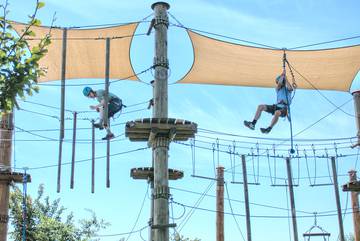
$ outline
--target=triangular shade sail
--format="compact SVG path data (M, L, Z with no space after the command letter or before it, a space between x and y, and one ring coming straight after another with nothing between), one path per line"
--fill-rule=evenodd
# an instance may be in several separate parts
M275 79L282 71L283 50L277 50L253 47L230 43L214 39L188 30L189 35L193 45L194 55L194 61L191 69L179 83L215 84L222 85L255 86L254 87L275 87ZM360 45L356 46L321 50L303 50L297 51L286 50L287 59L294 68L295 77L298 88L328 90L349 91L353 80L360 69ZM291 80L289 69L286 70L290 81Z
M110 45L110 79L126 79L137 80L130 61L130 47L132 39L138 23L130 24L112 27L91 29L67 29L67 36L66 61L66 79L97 78L105 78L106 38L111 38ZM45 57L40 60L40 67L47 68L47 74L39 79L39 82L53 81L61 79L61 72L63 37L63 29L53 28L51 31L51 44L48 48L48 52ZM33 40L28 41L30 49L42 38L49 33L49 27L31 27L31 30L35 32L36 36ZM14 28L21 36L22 30L27 26L19 23L13 23Z

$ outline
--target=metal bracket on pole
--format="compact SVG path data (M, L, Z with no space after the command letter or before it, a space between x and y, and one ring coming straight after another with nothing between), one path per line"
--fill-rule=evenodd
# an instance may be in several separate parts
M169 132L169 142L172 142L176 136L176 128L171 128Z
M173 224L161 225L163 224L151 225L152 230L153 229L158 229L171 228L175 228L177 226L176 223L171 223Z
M159 67L157 66L163 67L167 69L169 69L169 61L168 59L164 57L165 58L161 57L154 57L153 66L154 67Z
M148 147L151 147L152 144L155 139L156 136L159 131L158 128L151 128L151 130L148 141Z
M155 22L155 19L152 19L149 27L147 33L147 35L150 35L151 31L154 26Z
M153 197L155 199L163 198L161 199L169 199L170 195L169 187L163 186L158 187L154 188L154 192Z

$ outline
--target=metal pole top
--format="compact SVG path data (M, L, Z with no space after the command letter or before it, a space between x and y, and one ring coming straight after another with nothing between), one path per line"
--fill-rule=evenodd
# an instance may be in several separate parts
M152 4L151 7L154 11L155 6L158 5L164 5L168 11L169 7L170 9L170 5L168 3L164 2L156 2Z

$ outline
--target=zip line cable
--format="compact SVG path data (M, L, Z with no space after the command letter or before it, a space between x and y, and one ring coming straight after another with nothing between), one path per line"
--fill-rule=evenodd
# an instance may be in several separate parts
M131 232L127 232L114 234L103 234L95 235L92 237L107 237L122 236L131 234L138 233L147 228L149 227L147 226L145 226L137 230Z
M171 22L171 26L173 26L185 29L212 35L216 36L246 43L263 47L276 50L280 50L284 48L280 48L264 44L246 40L236 38L224 35L206 31L201 30L188 27L184 26L176 17L169 12L168 12L171 17L178 23L176 24L172 24ZM310 44L291 48L286 48L289 50L294 50L309 47L321 45L338 42L346 41L360 38L360 35L355 35L355 36L343 38L327 41Z
M275 215L253 215L249 216L252 218L267 219L287 219L290 217L291 219L291 216L285 215L287 216ZM194 209L208 212L217 213L218 211L206 208L203 208L189 205L174 201L174 204L187 208L191 208ZM245 217L245 214L236 213L222 212L226 215L232 215L240 217ZM333 217L339 215L336 213L332 214L321 214L317 216L319 217ZM300 215L296 217L298 218L313 218L313 214L309 215ZM354 212L346 212L346 214L351 214Z
M248 203L251 204L251 205L261 207L272 209L280 210L285 211L290 211L287 209L282 207L278 207L270 205L256 203L250 202ZM175 187L169 187L174 190L175 190L192 194L201 195L203 195L203 193L193 191ZM241 203L245 203L245 201L238 200L236 199L230 198L230 200L230 201L235 202ZM314 212L310 212L302 211L297 209L296 211L300 213L308 214L312 214ZM216 198L216 195L206 194L204 195L208 197ZM229 198L225 198L225 199L229 199ZM335 210L334 212L336 212Z
M123 155L136 152L146 150L150 148L146 147L144 148L139 148L131 150L121 152L109 155L112 157L115 156ZM34 167L29 167L28 170L36 170L45 169L49 168L58 167L58 164L54 164L56 165L50 165ZM88 159L84 159L76 161L74 162L76 163L80 163L92 161L92 158L86 158ZM99 157L95 157L95 159L102 159L108 157L106 156L97 156ZM71 162L61 163L62 166L71 165ZM18 170L22 170L24 168L17 168Z
M360 35L356 36L354 36L345 38L337 39L334 40L321 42L312 44L306 45L290 48L287 49L291 50L294 50L303 48L316 46L321 45L332 43L344 41L360 38Z
M149 182L147 186L147 187L142 203L138 214L135 222L131 230L126 239L126 241L128 241L131 236L133 234L133 230L134 231L139 219L141 214L144 207L145 201L146 201L149 190Z
M194 203L195 206L191 208L191 209L182 221L180 222L178 230L179 230L180 233L181 231L189 220L195 211L197 209L194 207L198 207L204 198L205 196L209 191L215 182L212 180L206 188L203 193L198 200ZM176 203L175 201L174 203Z
M245 238L238 222L234 214L232 206L230 199L229 193L228 191L227 184L225 181L225 185L226 193L228 198L227 198L229 203L230 211L231 209L231 214L236 224L236 226L243 240L244 241L245 241Z
M153 68L155 67L153 66L151 66L146 69L134 74L121 79L118 79L110 81L109 80L109 84L114 83L125 80L127 80L133 77L138 77L138 76L143 74L147 72ZM67 85L68 87L85 86L89 86L104 85L104 83L103 82L99 82L97 83L77 84L65 84L65 88ZM42 86L63 86L60 84L53 84L37 83L37 85ZM138 81L142 83L148 85L152 85L139 79Z
M294 66L289 63L288 63L291 68L298 74L310 85L326 100L332 105L341 111L345 114L352 117L355 117L355 115L353 115L349 113L348 113L341 109L342 108L338 106L327 97L308 79L298 71L294 67Z

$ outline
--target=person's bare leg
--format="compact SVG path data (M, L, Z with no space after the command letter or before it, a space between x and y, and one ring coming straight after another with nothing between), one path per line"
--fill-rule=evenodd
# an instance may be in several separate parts
M282 111L279 110L275 111L275 112L270 125L269 127L273 128L273 126L277 123L279 118L281 114L281 112Z
M253 120L257 121L261 116L262 110L263 112L266 108L266 105L259 105L257 108L255 115Z

